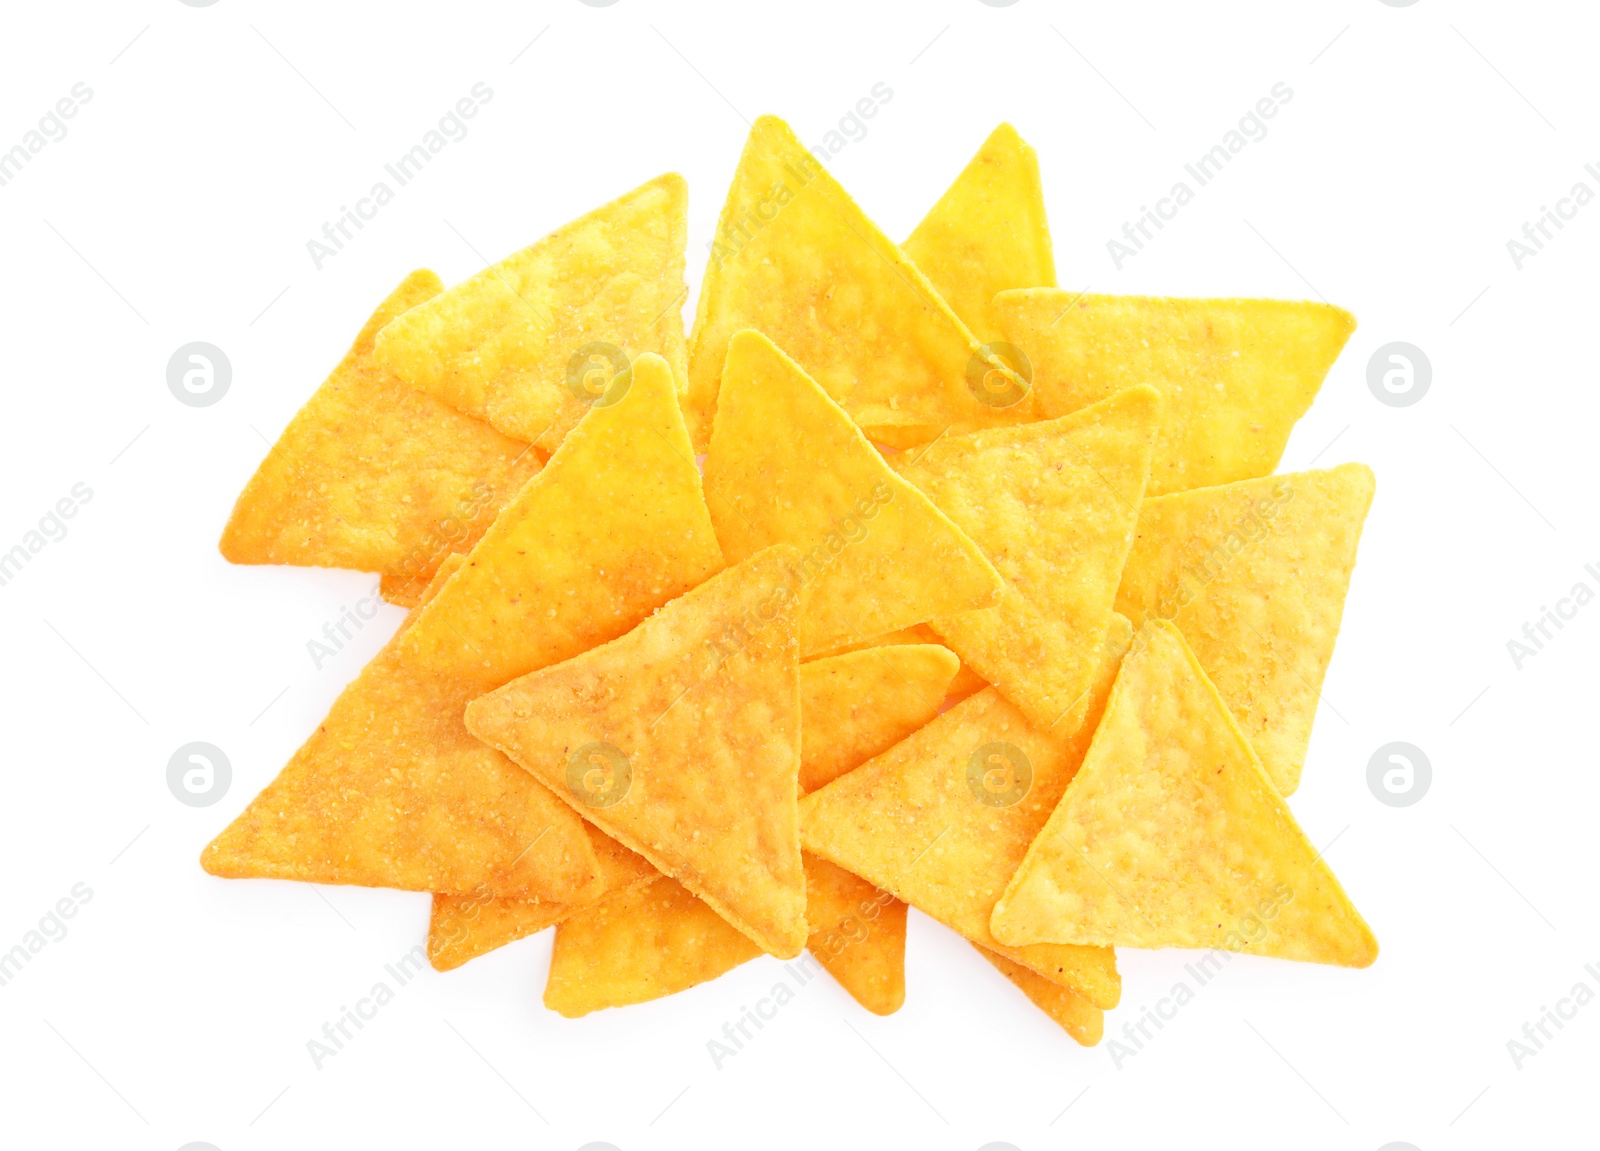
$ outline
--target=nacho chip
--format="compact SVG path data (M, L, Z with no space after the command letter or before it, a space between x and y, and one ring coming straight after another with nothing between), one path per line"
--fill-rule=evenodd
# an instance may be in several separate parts
M798 362L860 425L928 426L934 435L947 426L980 427L1026 420L1033 408L1027 387L987 356L926 278L864 214L779 118L764 115L753 125L721 215L699 299L689 354L689 416L698 448L708 444L730 340L743 328L762 330ZM980 381L991 367L999 373L1002 389L982 403L967 383L970 368Z
M1115 1007L1121 989L1112 952L1106 948L1043 945L1009 949L994 938L988 925L992 907L1081 762L1131 632L1126 620L1113 616L1087 720L1072 738L1059 739L1030 728L1021 712L991 687L949 710L897 746L801 800L801 831L804 848L872 882L965 936L1079 993L1101 1008Z
M1293 426L1308 408L1355 325L1352 316L1342 309L1321 303L1250 299L1186 299L1091 295L1053 288L1003 292L994 302L1008 339L1029 357L1041 416L1064 415L1136 384L1149 383L1166 394L1166 411L1152 466L1148 493L1156 495L1266 475L1276 467Z
M1143 492L1162 404L1157 390L1141 385L1061 419L942 438L919 453L911 453L899 470L976 542L1005 581L1000 603L993 607L934 618L932 626L970 667L1020 708L1033 727L1067 735L1082 721Z
M1017 946L1050 942L1108 946L1212 948L1364 968L1376 959L1377 942L1326 864L1299 827L1237 724L1175 626L1157 619L1146 626L1122 667L1105 713L1082 767L993 911L995 935Z
M567 901L594 891L598 863L582 824L558 799L500 753L472 738L462 722L463 709L478 692L476 684L417 668L399 655L400 641L420 613L420 608L340 695L324 721L279 774L201 854L203 869L224 878L273 878L430 891L475 891ZM430 595L465 561L451 555L437 573Z
M614 390L613 377L642 352L664 356L681 388L687 376L680 304L688 292L684 279L687 190L682 177L668 173L564 226L396 320L377 336L376 359L398 377L513 436L552 452L593 403L604 403Z
M859 642L842 645L812 657L812 662L831 656L844 654L869 648L902 644L923 644L944 645L944 640L926 623L885 633ZM989 685L963 663L947 688L946 704L957 702Z
M801 553L800 579L812 592L801 626L801 651L810 654L930 619L938 614L989 606L998 594L999 578L973 542L912 485L898 476L814 381L759 332L742 331L731 341L714 432L705 465L706 492L717 536L730 563L778 542L793 544Z
M643 1002L667 996L715 978L761 954L761 948L683 886L669 878L662 878L605 900L562 921L557 928L544 998L545 1006L570 1019L601 1009Z
M920 643L874 647L804 663L800 669L801 711L803 728L800 788L804 795L889 748L935 717L960 664L955 655L941 645Z
M806 941L805 892L800 857L796 805L800 747L798 653L795 626L800 590L791 581L794 549L782 546L760 552L673 601L626 635L553 667L523 677L468 705L465 722L474 735L510 755L590 820L678 880L770 953L786 958L797 955Z
M627 632L657 607L708 578L723 566L667 364L648 354L635 363L629 388L615 403L594 408L546 465L504 510L457 575L444 586L402 641L405 652L423 666L477 680L482 693L538 668L562 661Z
M807 887L808 951L864 1008L878 1015L892 1014L903 1005L905 994L904 958L907 904L833 863L807 853L803 856Z
M1139 624L1153 618L1170 620L1181 631L1282 794L1291 795L1297 787L1326 670L1331 659L1363 523L1374 493L1374 476L1364 465L1348 464L1329 470L1273 476L1145 500L1117 599L1117 609Z
M1036 155L1010 124L1002 123L993 131L954 182L901 246L905 254L928 278L958 316L981 342L1004 341L1000 320L993 307L994 296L1007 289L1052 287L1056 284L1052 245L1047 223Z
M1104 1016L1102 1010L1070 989L1053 982L987 948L972 944L978 952L1081 1045L1094 1046L1102 1039Z
M410 274L373 312L344 358L284 430L238 498L222 536L219 550L232 563L336 567L381 573L386 598L412 606L446 555L470 550L504 502L542 465L540 453L432 397L411 388L374 363L373 344L377 332L395 317L437 295L442 285L432 271L420 270Z

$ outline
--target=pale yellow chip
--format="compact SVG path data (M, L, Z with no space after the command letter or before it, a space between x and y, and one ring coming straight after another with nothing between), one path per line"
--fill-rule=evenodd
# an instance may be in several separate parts
M1046 942L1109 946L1211 948L1358 967L1368 966L1378 954L1375 938L1316 849L1304 835L1243 734L1175 626L1157 619L1146 626L1124 663L1083 765L993 911L995 936L1018 947Z
M543 469L502 512L460 570L423 611L402 642L407 654L425 666L479 681L481 693L541 667L567 659L628 631L657 607L707 579L723 566L667 364L648 354L636 361L627 390L612 403L592 409Z
M812 658L814 662L828 656L839 655L868 648L903 644L923 644L944 645L944 640L926 623L892 631L858 642L839 646ZM952 704L989 685L963 663L947 688L946 704Z
M801 624L802 652L816 653L953 612L992 605L1000 588L999 578L973 541L911 484L898 476L822 389L760 333L745 331L733 337L705 471L706 494L719 542L731 563L775 543L790 543L801 552L799 578L809 591L809 607Z
M762 953L757 945L679 883L664 877L606 899L563 920L557 928L544 996L544 1005L570 1019L601 1009L639 1003L674 994L717 977Z
M949 426L976 427L1021 421L1031 415L1031 396L1024 384L1000 370L1001 387L986 393L980 383L994 365L928 280L864 214L779 118L764 115L753 125L720 218L700 294L689 354L689 409L697 447L708 443L730 341L740 329L761 329L800 364L860 425L923 426L930 436Z
M582 814L698 895L765 950L786 959L799 953L806 939L805 896L796 811L801 736L796 628L801 591L791 580L794 550L783 545L758 553L673 601L625 636L557 665L523 677L468 705L465 722L474 735L511 756Z
M1004 335L992 301L999 292L1015 288L1054 287L1056 283L1051 237L1047 225L1037 157L1009 123L998 126L901 247L904 252L929 279L957 315L982 342L1003 341Z
M385 598L412 606L446 555L470 550L507 499L542 466L539 452L427 394L415 390L375 364L372 347L377 332L392 319L436 296L442 286L434 272L421 270L411 273L373 312L344 358L283 431L238 498L219 545L224 557L234 563L336 567L381 573Z
M1104 1012L1084 997L985 947L972 944L978 952L1082 1046L1095 1046L1103 1036Z
M1362 464L1347 464L1333 469L1274 476L1145 500L1117 599L1117 609L1139 624L1156 617L1176 623L1282 794L1291 795L1298 785L1323 682L1334 648L1364 520L1374 494L1374 475Z
M1005 581L999 604L992 607L933 618L932 626L969 667L1018 706L1033 727L1067 735L1082 721L1146 481L1162 400L1156 389L1141 385L1057 420L941 438L921 451L907 454L898 469L976 542Z
M613 377L642 352L663 355L682 388L687 368L680 306L688 291L684 279L687 189L681 176L667 173L572 222L397 319L377 336L377 360L400 378L511 435L552 452L593 403L605 403L614 390Z
M1328 304L1255 299L1186 299L1094 295L1052 288L1002 292L994 302L1008 339L1029 358L1041 416L1064 415L1136 384L1149 383L1165 393L1167 401L1164 423L1155 451L1148 491L1155 495L1266 475L1276 467L1295 423L1307 410L1355 325L1350 313Z
M1031 728L1019 710L991 687L967 699L888 751L800 801L804 848L870 881L967 937L1079 993L1101 1008L1116 1006L1121 984L1110 948L1043 945L1008 949L992 936L989 925L991 909L1078 767L1131 634L1126 620L1114 615L1087 720L1073 737L1061 740Z
M902 1007L905 996L904 958L907 904L835 864L807 853L803 856L807 888L808 950L857 1002L876 1015L888 1015Z
M417 668L398 652L405 626L341 694L322 723L279 774L201 854L205 871L226 878L274 878L428 891L473 892L569 900L594 892L598 863L582 824L556 797L500 753L471 737L462 721L463 709L479 690L474 683ZM464 561L451 555L437 574L432 592Z
M941 645L920 643L879 646L811 661L800 667L801 712L803 729L800 786L802 794L815 790L890 747L935 718L960 664L955 655Z

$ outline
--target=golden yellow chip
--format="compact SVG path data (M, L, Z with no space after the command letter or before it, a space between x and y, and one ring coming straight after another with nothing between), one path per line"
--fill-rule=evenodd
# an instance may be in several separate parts
M699 299L689 355L689 412L697 447L708 443L729 344L738 331L752 327L766 333L802 366L859 424L930 428L990 426L1027 419L1032 410L1028 388L979 352L977 342L926 278L865 215L779 118L764 115L753 125L721 215ZM986 391L982 380L996 369L1000 387Z
M557 928L544 998L547 1007L571 1019L600 1009L644 1002L679 992L714 978L761 954L762 949L679 883L664 877L606 899L563 920Z
M1166 394L1167 407L1151 470L1148 494L1156 495L1266 475L1276 467L1295 422L1305 413L1355 325L1350 313L1328 304L1254 299L1185 299L1093 295L1058 289L1030 289L1004 292L994 301L1008 339L1029 358L1041 416L1064 415L1136 384L1149 383Z
M1125 662L1081 769L994 908L991 924L997 938L1019 947L1047 942L1110 946L1208 948L1359 967L1369 965L1377 955L1377 941L1299 825L1175 626L1157 619L1147 625Z
M935 717L960 664L955 655L941 645L920 643L880 646L811 661L800 667L802 733L801 794L811 792L892 746Z
M906 904L835 864L807 853L803 856L807 887L808 949L821 965L866 1009L878 1015L892 1014L903 1005L905 994L904 957L907 909Z
M1128 622L1114 615L1087 720L1074 736L1062 740L1030 728L1021 712L991 687L964 701L893 748L800 801L804 848L870 881L967 937L1079 993L1101 1008L1116 1006L1121 986L1109 948L1042 945L1009 949L996 940L988 927L991 909L1078 767L1130 637Z
M987 606L997 597L1001 581L975 544L911 484L898 476L822 389L760 333L744 331L733 337L705 471L706 493L718 539L730 563L778 542L793 544L800 552L799 579L811 592L801 625L801 647L809 655L953 612Z
M414 667L398 653L405 626L340 695L325 720L266 789L201 854L205 871L226 878L275 878L429 891L491 893L567 901L594 891L598 863L582 824L554 795L501 754L470 736L462 721L463 710L478 691L476 684ZM430 594L464 561L453 555L441 567Z
M813 657L813 662L829 656L845 654L874 647L908 644L923 644L944 645L944 640L930 625L923 623L885 633L859 642L842 645ZM947 688L946 704L954 704L989 685L963 663Z
M465 722L474 735L508 754L590 820L680 882L772 954L787 958L799 953L806 939L805 896L796 811L800 746L797 617L801 590L791 580L794 550L783 545L758 553L671 602L625 636L555 666L523 677L468 705Z
M404 381L551 453L592 404L606 402L615 390L614 377L640 353L659 353L672 367L681 388L686 380L686 356L680 307L687 293L684 275L687 191L682 177L668 173L570 223L394 321L377 336L376 359Z
M909 453L898 469L976 542L1005 581L999 604L992 607L933 618L932 625L966 664L1020 708L1031 724L1043 731L1067 735L1082 721L1146 480L1161 409L1160 393L1139 385L1059 420L943 437L919 452Z
M927 276L956 314L982 342L996 342L1005 339L992 302L999 291L1056 286L1051 238L1046 220L1037 156L1010 124L1002 123L993 131L954 182L901 246L906 256Z
M457 575L444 586L402 641L406 653L421 665L478 681L482 692L538 668L564 660L628 631L657 607L708 578L723 566L667 364L648 354L635 363L628 388L614 403L592 409L543 469L502 512Z
M1103 1033L1104 1012L1071 989L1055 983L987 948L973 943L978 952L1081 1045L1093 1046L1099 1042Z
M1297 787L1326 670L1331 659L1364 520L1374 493L1374 476L1364 465L1349 464L1328 470L1274 476L1145 500L1117 599L1117 608L1138 624L1159 617L1177 625L1281 792L1287 797Z
M381 573L385 597L412 606L446 555L471 549L506 500L542 465L540 453L434 398L411 388L373 362L376 332L395 317L437 295L442 285L432 271L414 271L376 308L344 358L284 430L238 498L221 540L220 551L232 563L338 567Z

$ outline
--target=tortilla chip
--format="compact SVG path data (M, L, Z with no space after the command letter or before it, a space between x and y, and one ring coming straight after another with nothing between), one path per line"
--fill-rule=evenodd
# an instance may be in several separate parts
M475 891L567 901L594 891L598 863L582 824L558 799L501 754L471 737L462 721L463 709L479 690L474 683L418 668L400 656L401 640L423 609L419 609L339 696L325 720L266 789L201 854L204 870L224 878L272 878L429 891ZM453 555L439 568L429 596L465 561Z
M222 536L219 550L232 563L335 567L382 573L386 599L391 586L413 604L446 555L470 550L504 502L542 466L539 453L433 397L412 389L374 363L373 346L376 332L395 317L437 295L442 285L431 270L412 272L373 312L344 358L284 430L238 498Z
M1034 728L1068 735L1082 721L1143 492L1162 403L1159 391L1142 385L1057 420L941 438L922 452L909 455L899 470L975 541L1005 581L1000 602L994 607L934 618L932 626L971 668L1019 707Z
M999 367L1018 398L1007 408L980 402L966 380L971 367L981 380L986 369L996 366L925 277L864 214L779 118L764 115L753 125L721 215L701 291L689 351L689 413L697 447L708 443L730 341L743 328L762 330L796 359L860 425L959 427L991 426L1029 419L1032 406L1026 386Z
M684 279L687 191L683 177L667 173L572 222L394 321L377 336L376 359L398 377L513 436L552 452L594 402L605 402L607 387L626 362L643 353L658 353L671 365L680 389L687 376L680 304L688 292Z
M431 965L438 971L449 971L474 958L541 931L598 902L662 877L645 859L595 828L592 824L584 823L599 864L599 884L593 899L574 902L497 898L485 889L463 895L435 894L432 902L427 949Z
M1289 796L1297 788L1324 677L1334 649L1363 523L1374 493L1374 476L1365 465L1349 464L1332 469L1269 477L1145 500L1117 598L1117 609L1139 624L1156 617L1176 623L1281 792Z
M794 549L781 546L760 552L673 601L625 636L553 667L523 677L468 705L465 722L474 735L510 755L590 820L676 879L772 954L787 958L798 954L806 939L805 897L796 812L800 743L798 648L795 632L800 590L791 581Z
M989 927L991 909L1081 762L1131 632L1126 620L1113 616L1087 722L1071 738L1055 738L1031 728L1020 711L991 687L956 706L893 748L800 801L803 846L875 884L967 937L1077 992L1101 1008L1115 1007L1121 989L1112 952L1106 948L1059 946L1006 947L994 938ZM995 779L996 759L1008 773Z
M903 1004L905 996L904 958L907 904L835 864L807 853L803 856L807 886L808 950L857 1002L876 1015L894 1014Z
M658 356L644 355L634 365L630 387L616 403L594 407L537 476L507 506L471 554L465 567L443 587L402 641L406 654L423 666L478 681L480 694L536 669L565 660L630 630L654 609L707 579L723 567L668 367Z
M1148 493L1154 495L1263 476L1275 469L1294 424L1305 413L1355 325L1350 313L1327 304L1255 299L1187 299L1091 295L1053 288L1003 292L994 302L1008 337L1030 359L1041 416L1064 415L1136 384L1151 383L1167 396L1165 419L1152 464Z
M957 315L980 340L990 344L1004 339L1001 323L992 305L995 295L1007 289L1053 287L1057 283L1036 155L1010 124L1002 123L993 131L954 182L901 246L905 254L928 278Z
M1104 1016L1102 1010L1070 989L1055 983L987 948L973 944L976 950L1082 1046L1094 1046L1102 1039Z
M780 541L801 551L800 579L812 592L801 626L801 651L810 654L927 620L938 614L989 606L998 594L999 578L974 543L910 483L900 478L817 385L762 334L743 330L731 340L714 432L705 465L705 485L717 536L730 563Z
M801 710L803 727L800 787L804 795L889 748L935 717L960 664L951 651L935 644L904 644L874 647L804 663L800 669Z
M994 909L992 925L997 937L1019 946L1047 941L1107 946L1211 948L1358 967L1370 965L1377 955L1377 941L1299 825L1176 627L1159 619L1146 626L1122 667L1098 731L1078 774Z
M576 1018L596 1010L658 999L706 982L761 954L760 948L686 888L669 878L663 877L574 914L558 925L544 997L544 1005L566 1017Z

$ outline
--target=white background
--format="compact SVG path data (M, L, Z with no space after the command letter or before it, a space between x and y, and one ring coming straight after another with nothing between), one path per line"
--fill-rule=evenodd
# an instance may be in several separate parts
M1519 271L1505 243L1600 161L1593 83L1597 16L1589 6L1475 3L1151 5L752 3L537 2L440 6L142 2L8 6L0 36L0 147L9 147L80 80L94 97L0 195L4 369L0 551L81 481L94 497L0 595L6 750L0 808L0 951L19 941L78 882L94 897L0 994L0 1142L32 1147L222 1148L700 1146L1192 1146L1337 1148L1577 1145L1600 1048L1600 1006L1588 1006L1518 1071L1505 1045L1600 960L1593 877L1597 605L1586 608L1518 671L1505 644L1600 561L1593 513L1597 206L1589 206ZM409 984L338 1057L315 1070L305 1044L424 937L426 895L217 880L199 871L198 851L276 772L402 615L390 607L319 672L305 643L374 585L369 574L226 566L214 546L233 499L267 446L344 351L368 311L413 266L433 266L449 282L665 169L691 183L690 279L693 283L750 118L775 111L813 144L880 80L894 95L830 167L890 235L906 235L996 122L1009 119L1039 151L1062 285L1113 292L1325 298L1353 310L1361 324L1286 451L1285 469L1365 460L1379 483L1295 810L1381 938L1382 957L1366 972L1241 958L1120 1070L1105 1048L1080 1050L961 941L913 912L904 1010L878 1020L821 978L719 1072L705 1043L781 975L769 959L672 999L571 1022L540 1006L549 935ZM448 149L320 272L304 245L480 80L495 96ZM1116 270L1105 244L1281 80L1294 98L1140 255ZM167 757L195 739L218 744L233 762L232 791L214 808L183 807L166 788ZM218 344L233 363L232 389L215 407L183 407L165 386L168 356L193 339ZM1409 809L1380 805L1366 785L1367 758L1394 739L1419 745L1434 765L1431 791ZM1414 407L1386 407L1367 389L1367 359L1395 339L1425 350L1434 383ZM1120 952L1125 1006L1107 1017L1108 1037L1168 991L1188 954Z

